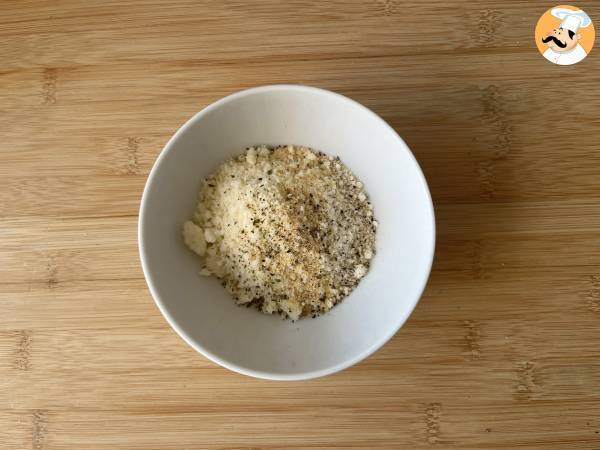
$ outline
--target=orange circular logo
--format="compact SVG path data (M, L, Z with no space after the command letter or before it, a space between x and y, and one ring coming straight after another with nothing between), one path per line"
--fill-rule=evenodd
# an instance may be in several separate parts
M586 57L593 48L595 37L595 29L590 17L582 10L576 7L568 5L560 5L546 11L538 20L535 31L535 42L540 53L550 62L560 65L570 65L578 63Z

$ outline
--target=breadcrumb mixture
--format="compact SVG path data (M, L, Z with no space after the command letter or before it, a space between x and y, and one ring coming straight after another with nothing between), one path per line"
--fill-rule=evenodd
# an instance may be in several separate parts
M192 220L184 223L183 234L186 245L202 258L201 275L215 275L239 304L254 307L267 314L277 313L294 321L301 316L316 316L328 311L350 293L367 272L375 250L375 232L378 225L373 216L373 210L361 183L340 160L308 148L288 145L272 148L261 146L248 148L245 153L222 164L215 173L202 182L197 209Z

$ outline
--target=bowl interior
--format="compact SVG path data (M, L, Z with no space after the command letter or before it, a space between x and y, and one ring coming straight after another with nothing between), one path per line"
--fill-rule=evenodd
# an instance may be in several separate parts
M419 299L429 274L434 249L434 217L428 189L419 167L405 144L383 120L357 103L339 95L319 89L299 86L272 86L248 90L225 98L200 112L181 128L166 146L152 171L143 197L140 215L140 252L148 284L159 307L172 326L189 344L216 362L247 375L278 379L302 379L328 374L348 366L367 356L388 340L408 317ZM224 159L240 153L247 145L260 144L295 144L309 146L340 158L362 180L374 206L375 217L380 224L377 233L377 252L370 271L351 295L329 313L316 319L303 319L293 323L237 306L215 279L199 276L200 261L183 245L180 226L193 214L201 179L209 175Z

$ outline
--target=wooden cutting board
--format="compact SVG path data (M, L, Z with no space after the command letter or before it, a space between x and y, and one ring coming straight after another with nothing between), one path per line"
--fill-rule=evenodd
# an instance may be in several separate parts
M353 449L600 449L600 49L575 66L553 66L538 53L533 38L536 20L552 3L527 1L335 1L309 2L272 0L259 2L147 2L3 1L0 5L0 443L2 449ZM192 350L171 330L151 300L140 268L136 240L137 207L148 172L165 142L186 119L208 104L239 89L269 83L303 83L331 89L354 98L383 116L407 140L427 175L436 207L438 238L436 260L428 287L410 321L377 354L340 374L305 382L271 382L251 379L220 368ZM581 0L578 5L600 23L600 4Z

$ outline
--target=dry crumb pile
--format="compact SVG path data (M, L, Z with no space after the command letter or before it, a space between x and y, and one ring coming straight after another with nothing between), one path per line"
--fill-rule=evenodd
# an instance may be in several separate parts
M185 223L183 229L185 243L203 259L202 275L215 275L239 304L255 307L266 314L278 313L293 320L303 316L316 316L329 310L349 294L367 272L374 253L376 222L362 184L339 160L304 147L285 146L272 149L262 146L247 149L246 153L222 164L212 176L204 180L199 195L199 204L192 220Z

